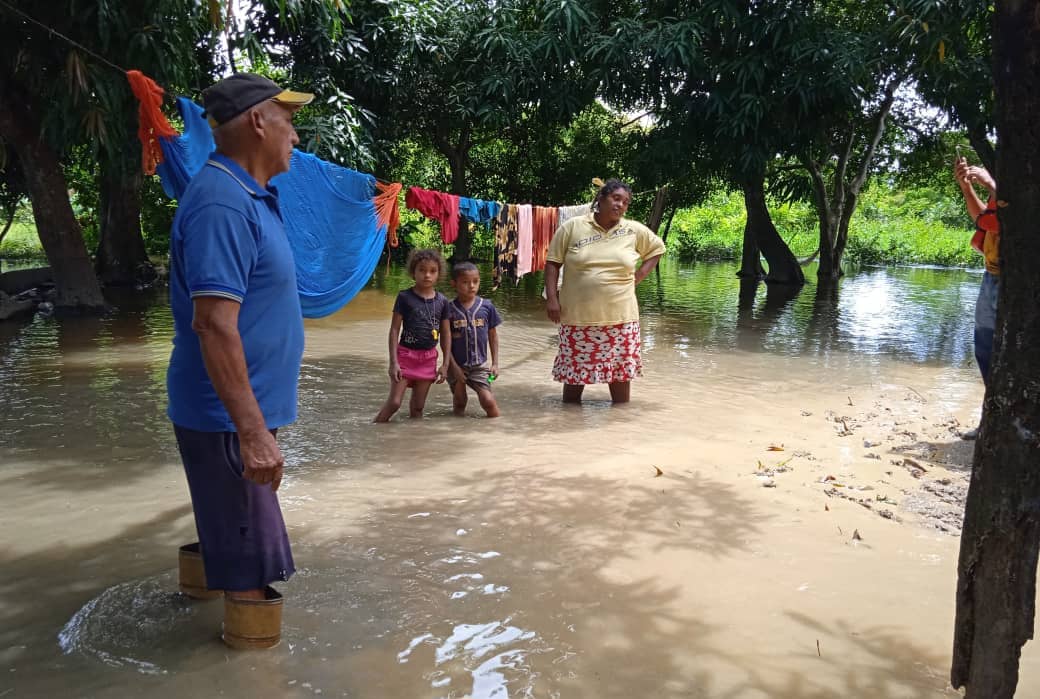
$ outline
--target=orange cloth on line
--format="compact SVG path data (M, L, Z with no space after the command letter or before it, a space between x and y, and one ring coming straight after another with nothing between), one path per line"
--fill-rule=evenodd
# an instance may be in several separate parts
M139 103L139 121L138 136L142 146L142 169L145 175L155 175L156 166L163 161L163 155L158 138L163 137L173 138L180 135L169 123L163 114L161 108L164 91L153 80L137 70L131 70L126 73L132 90Z
M377 215L377 227L386 226L388 239L390 246L396 248L400 244L396 233L400 223L399 200L399 194L403 185L399 183L382 183L377 181L376 186L378 193L373 199Z
M532 271L542 271L545 267L547 253L550 242L557 226L558 214L558 207L549 207L535 206L533 216Z

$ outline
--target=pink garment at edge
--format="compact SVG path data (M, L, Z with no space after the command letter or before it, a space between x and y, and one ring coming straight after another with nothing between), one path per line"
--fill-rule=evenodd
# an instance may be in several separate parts
M516 274L518 279L531 272L533 263L533 223L532 206L528 204L518 205L517 270Z

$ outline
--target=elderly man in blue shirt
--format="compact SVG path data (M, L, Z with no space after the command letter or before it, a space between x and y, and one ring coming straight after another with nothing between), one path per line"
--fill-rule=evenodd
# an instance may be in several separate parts
M268 79L252 74L236 74L204 90L203 100L217 149L192 180L180 201L170 237L171 303L174 320L174 345L167 376L169 412L189 484L208 589L225 591L224 641L234 647L267 647L280 639L280 595L268 584L288 579L295 569L276 493L282 478L284 459L276 440L277 429L297 419L297 390L304 335L293 260L271 178L288 170L293 148L299 141L292 123L293 113L313 99L313 95L284 90ZM278 623L272 628L245 632L235 627L254 614Z

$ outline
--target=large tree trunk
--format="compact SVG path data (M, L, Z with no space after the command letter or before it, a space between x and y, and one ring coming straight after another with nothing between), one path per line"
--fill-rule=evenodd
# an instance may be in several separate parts
M467 196L466 180L469 164L469 155L472 147L471 130L470 125L466 124L461 127L457 141L453 140L451 135L447 129L434 135L434 145L445 157L448 161L452 180L451 193L462 196ZM454 252L451 260L458 262L470 259L472 251L472 234L467 221L460 216L458 237L454 244Z
M778 232L771 219L766 202L764 178L764 170L760 173L744 179L740 184L744 195L747 217L745 228L745 247L740 276L751 276L754 268L746 266L757 264L759 272L762 268L756 256L753 262L749 258L747 241L752 236L758 249L765 258L768 265L768 273L766 277L767 282L804 285L804 276L798 261Z
M97 271L105 285L129 286L139 282L150 280L152 267L147 255L142 235L140 215L141 175L139 171L126 172L113 163L103 163L99 179L100 201L100 237L96 259Z
M997 0L994 21L994 72L996 86L998 215L1002 231L1001 247L1002 269L994 353L967 501L958 568L957 607L951 680L954 687L965 687L969 699L1010 699L1016 691L1021 646L1033 637L1038 553L1040 547L1040 407L1036 377L1040 376L1040 310L1035 297L1040 285L1040 235L1036 234L1040 213L1040 132L1035 123L1040 104L1040 0Z
M463 196L467 194L466 185L466 174L468 167L468 147L464 152L459 149L449 156L449 161L452 179L452 193ZM472 253L473 236L468 221L460 216L458 237L455 243L452 259L457 262L469 260Z
M45 141L40 130L40 122L31 112L25 100L5 91L0 96L0 135L12 145L18 155L27 183L38 234L54 275L56 290L55 307L94 312L105 310L106 305L78 223L73 213L69 199L67 183L57 155Z

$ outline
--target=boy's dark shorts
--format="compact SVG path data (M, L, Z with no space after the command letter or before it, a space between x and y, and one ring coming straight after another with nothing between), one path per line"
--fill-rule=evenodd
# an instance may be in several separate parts
M490 379L490 369L486 364L469 367L461 367L466 379L466 384L475 390L492 390ZM457 380L451 371L449 371L447 381L451 389L454 390Z

